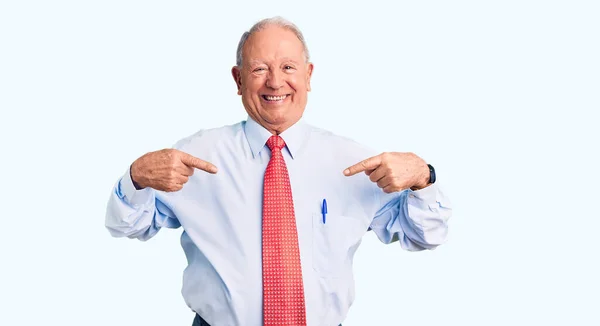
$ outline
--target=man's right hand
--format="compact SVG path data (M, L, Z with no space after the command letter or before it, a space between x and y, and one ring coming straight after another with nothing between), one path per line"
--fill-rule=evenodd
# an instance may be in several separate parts
M148 187L162 191L172 192L181 190L190 177L194 172L194 168L196 168L213 174L217 172L217 168L212 164L178 150L174 149L165 149L148 153L134 161L130 168L132 181L138 190Z

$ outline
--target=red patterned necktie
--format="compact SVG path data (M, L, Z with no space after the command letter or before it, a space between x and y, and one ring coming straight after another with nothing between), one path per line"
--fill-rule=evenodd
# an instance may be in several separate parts
M281 150L286 144L280 136L272 136L267 140L267 145L271 150L271 158L267 166L264 178L263 200L262 253L263 263L263 300L264 326L284 325L289 326L306 326L304 291L293 202L288 172Z

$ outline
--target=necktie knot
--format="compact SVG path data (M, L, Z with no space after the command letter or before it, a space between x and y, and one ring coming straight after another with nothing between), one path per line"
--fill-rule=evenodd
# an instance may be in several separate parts
M284 141L281 137L277 135L272 135L267 141L267 145L271 151L274 151L275 149L280 150L285 146L285 142Z

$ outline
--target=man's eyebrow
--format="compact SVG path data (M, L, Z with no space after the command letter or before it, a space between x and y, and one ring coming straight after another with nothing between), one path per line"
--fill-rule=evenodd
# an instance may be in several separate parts
M264 61L256 59L250 59L248 63L252 66L263 64L267 64ZM284 57L280 59L280 61L285 62L290 62L295 64L299 64L300 63L296 60L290 57Z
M288 57L285 57L281 59L281 61L286 62L290 62L296 64L300 63L299 62L293 59Z
M250 61L249 59L249 64L251 65L255 65L264 64L264 62L260 60L255 59L251 59Z

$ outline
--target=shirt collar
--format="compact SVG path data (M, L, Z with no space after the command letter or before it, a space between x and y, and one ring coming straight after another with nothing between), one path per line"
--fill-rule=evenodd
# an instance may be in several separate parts
M300 120L280 134L286 144L287 149L292 159L295 159L301 150L307 138L309 129L307 124L301 118ZM272 135L269 131L255 121L249 116L248 117L245 126L245 134L254 158L256 158L264 147L267 141Z

